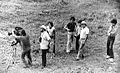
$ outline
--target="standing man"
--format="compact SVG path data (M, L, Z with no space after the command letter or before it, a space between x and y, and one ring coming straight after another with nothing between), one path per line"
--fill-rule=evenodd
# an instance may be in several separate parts
M73 39L75 32L76 26L77 26L75 21L75 17L71 17L70 20L70 21L65 27L65 28L68 32L67 39L68 37L67 46L66 52L69 53L70 53L70 50L73 49Z
M81 29L81 22L84 20L80 20L79 19L78 24L76 28L76 37L75 35L76 39L76 50L78 53L79 47L79 42Z
M45 66L46 68L46 55L49 47L48 46L51 39L46 29L46 26L42 25L41 28L41 35L39 39L40 44L40 48L42 51L42 70Z
M31 53L31 47L30 42L29 35L26 34L25 30L21 29L21 31L19 31L15 29L14 34L16 35L15 39L16 41L12 43L11 47L12 46L13 46L19 43L23 51L21 56L22 60L25 65L25 69L26 68L30 66L32 66L32 62ZM28 62L25 60L25 56L27 56L28 60Z
M113 19L112 21L111 19L111 26L109 28L108 33L107 46L107 57L106 58L110 60L112 62L113 62L114 56L113 50L113 46L115 39L115 37L117 34L118 25L116 25L117 23L117 19Z
M87 26L85 21L82 21L81 24L81 30L79 31L80 35L79 43L80 43L79 49L76 60L79 60L79 57L80 55L82 60L84 57L83 52L83 48L88 38L89 30L89 28Z
M53 22L48 22L47 30L49 34L52 41L50 43L53 43L53 52L55 55L55 28L53 24ZM50 44L49 43L49 48L50 48ZM49 52L49 49L48 50Z

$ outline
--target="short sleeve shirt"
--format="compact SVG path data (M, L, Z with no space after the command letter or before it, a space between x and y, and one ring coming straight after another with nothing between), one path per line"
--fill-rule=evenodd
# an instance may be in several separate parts
M55 27L52 27L50 30L49 26L47 26L47 30L50 36L54 35L53 34L54 29L55 31Z
M67 28L69 29L69 32L74 32L75 31L76 23L77 22L71 22L67 24Z
M82 38L86 38L87 36L88 33L89 35L89 28L87 27L83 28L82 27L80 34L80 40Z
M109 28L108 33L108 35L112 34L116 35L117 33L118 25L112 26L112 24Z

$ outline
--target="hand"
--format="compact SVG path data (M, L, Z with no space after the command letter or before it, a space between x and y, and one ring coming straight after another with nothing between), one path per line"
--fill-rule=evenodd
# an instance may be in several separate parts
M8 32L8 36L12 35L12 33L10 32Z
M12 46L14 46L15 42L14 40L11 45Z
M68 32L70 29L67 29Z
M14 46L14 44L11 44L11 46Z

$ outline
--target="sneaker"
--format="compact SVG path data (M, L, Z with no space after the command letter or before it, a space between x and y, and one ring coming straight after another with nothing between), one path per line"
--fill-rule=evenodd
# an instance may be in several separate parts
M30 68L28 67L30 66L26 65L22 68Z
M114 59L113 58L109 58L110 63L111 62L114 62Z
M70 53L70 50L66 50L67 53Z
M46 66L42 66L41 69L44 69L45 67Z
M76 57L75 61L79 61L79 57Z
M106 58L107 59L109 59L111 57L107 55Z
M77 59L76 57L75 61L79 61L78 57Z

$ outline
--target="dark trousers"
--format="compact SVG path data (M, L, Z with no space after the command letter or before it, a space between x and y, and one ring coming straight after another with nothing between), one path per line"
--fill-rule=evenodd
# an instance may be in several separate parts
M115 40L115 36L108 36L107 45L107 55L111 57L109 58L114 58L113 47L113 45Z
M78 52L79 48L79 43L80 35L79 35L77 36L76 37L76 49Z
M44 49L46 50L42 50L42 66L44 66L45 68L46 64L46 54L48 50L49 49Z
M23 51L22 54L21 59L22 57L23 64L24 62L26 66L27 64L27 62L30 66L32 63L31 53L30 55L31 51L32 50L27 50L29 51ZM26 63L25 56L27 56L28 60L28 63L27 61Z
M53 41L53 52L55 55L55 36L50 36ZM48 47L48 51L49 53L50 45L50 41Z

